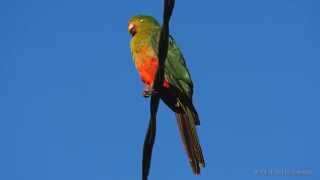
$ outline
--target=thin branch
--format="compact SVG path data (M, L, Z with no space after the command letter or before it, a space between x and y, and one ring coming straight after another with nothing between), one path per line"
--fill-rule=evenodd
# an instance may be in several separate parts
M169 33L169 22L174 8L175 0L165 0L164 2L163 25L161 31L159 42L159 49L158 54L159 64L156 75L154 83L153 88L157 93L153 93L151 97L150 104L150 117L148 130L145 138L143 150L142 173L142 180L147 180L149 174L151 162L153 146L154 144L156 132L156 118L159 105L160 97L162 90L162 86L164 78L164 66L167 54L168 49Z

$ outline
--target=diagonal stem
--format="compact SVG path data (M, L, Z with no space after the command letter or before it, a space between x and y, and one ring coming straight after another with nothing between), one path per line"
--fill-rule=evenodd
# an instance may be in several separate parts
M158 54L159 64L155 78L153 89L160 93L152 94L150 102L150 115L149 126L145 137L143 150L142 171L142 180L147 180L149 174L151 162L153 146L155 141L156 129L156 118L159 105L161 92L162 90L162 86L164 78L164 66L167 54L168 49L169 33L169 22L174 8L175 0L165 0L164 2L163 25L161 31L159 43L159 49Z

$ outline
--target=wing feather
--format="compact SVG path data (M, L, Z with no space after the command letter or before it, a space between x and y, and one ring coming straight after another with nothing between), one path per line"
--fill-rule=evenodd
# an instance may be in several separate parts
M170 36L169 39L169 45L167 57L165 64L165 80L166 78L169 82L171 86L172 85L179 89L181 92L191 99L193 94L193 83L191 79L191 76L187 68L185 60L180 50L172 36ZM157 53L158 53L158 41L160 33L160 31L158 31L151 35L151 42L153 50Z

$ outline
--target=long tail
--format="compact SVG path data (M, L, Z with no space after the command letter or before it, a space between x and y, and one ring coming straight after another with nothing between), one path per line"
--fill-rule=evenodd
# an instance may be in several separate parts
M198 116L192 104L191 105L187 105L181 101L180 101L178 97L177 105L180 110L176 112L177 123L179 128L182 140L189 158L189 161L193 171L196 175L200 174L200 168L205 166L205 163L196 129L196 126L199 122Z

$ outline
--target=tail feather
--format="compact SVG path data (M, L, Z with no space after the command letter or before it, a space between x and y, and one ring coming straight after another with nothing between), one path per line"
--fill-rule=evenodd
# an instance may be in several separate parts
M179 130L180 130L181 137L186 150L187 154L188 155L190 164L194 173L196 174L200 174L200 168L205 166L205 163L196 129L196 122L199 122L197 113L196 112L194 108L184 104L178 99L177 104L177 105L180 110L181 111L176 111L176 116Z

